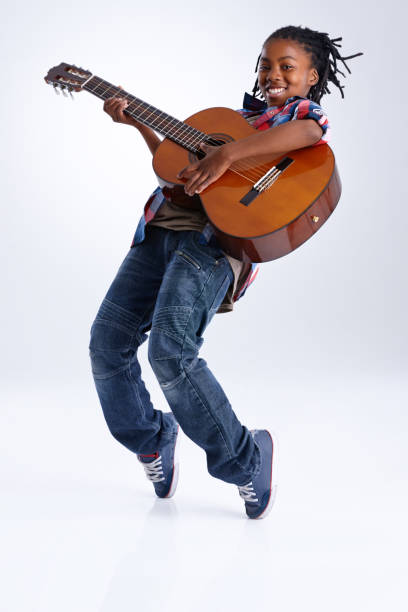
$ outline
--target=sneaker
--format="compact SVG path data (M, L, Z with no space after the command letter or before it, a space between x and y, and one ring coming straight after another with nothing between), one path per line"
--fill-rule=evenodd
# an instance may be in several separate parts
M173 496L177 487L179 470L178 455L178 439L179 427L178 425L176 435L173 441L165 446L160 452L156 452L152 454L138 454L137 458L143 465L147 478L153 483L156 494L159 498L169 498Z
M276 435L266 430L252 430L251 433L260 451L261 462L260 471L250 482L242 486L238 486L240 496L244 499L247 516L252 519L258 519L263 518L269 514L275 500L277 487L276 479L277 473L277 444Z

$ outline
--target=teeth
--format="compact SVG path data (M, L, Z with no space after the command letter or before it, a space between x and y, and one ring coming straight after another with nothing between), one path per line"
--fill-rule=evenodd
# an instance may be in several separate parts
M270 93L274 94L282 92L286 88L269 88L266 90Z

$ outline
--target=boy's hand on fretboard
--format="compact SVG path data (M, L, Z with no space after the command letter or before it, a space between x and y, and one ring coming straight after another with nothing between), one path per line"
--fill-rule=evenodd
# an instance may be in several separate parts
M106 99L103 106L103 110L111 117L113 121L137 127L140 125L137 121L128 114L125 114L124 111L130 103L126 99L119 97L111 97ZM120 85L119 89L123 89Z

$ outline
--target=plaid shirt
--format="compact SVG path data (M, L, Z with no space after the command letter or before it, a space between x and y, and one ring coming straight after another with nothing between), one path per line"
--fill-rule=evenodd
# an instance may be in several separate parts
M330 127L326 114L318 104L309 99L298 96L294 96L287 99L284 105L280 107L274 106L267 108L265 103L245 92L243 107L237 111L257 130L265 130L283 124L290 120L313 119L319 124L323 131L321 139L312 146L318 146L328 142L330 135ZM160 186L151 194L144 207L144 212L139 221L131 246L135 246L144 240L146 224L153 218L160 207L166 201ZM237 288L233 298L234 302L241 298L254 280L259 270L259 264L255 263L251 265L246 276ZM215 234L209 222L203 229L199 240L204 244L218 244Z

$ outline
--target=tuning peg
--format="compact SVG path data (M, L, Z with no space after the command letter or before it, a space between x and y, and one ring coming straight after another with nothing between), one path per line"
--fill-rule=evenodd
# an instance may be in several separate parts
M60 89L62 90L62 95L63 93L64 97L68 97L68 94L66 92L66 88L64 86Z
M72 100L74 100L74 97L72 93L72 89L70 87L69 89L69 94Z
M56 94L59 95L60 95L60 93L58 89L58 84L56 83L54 83L53 87Z

